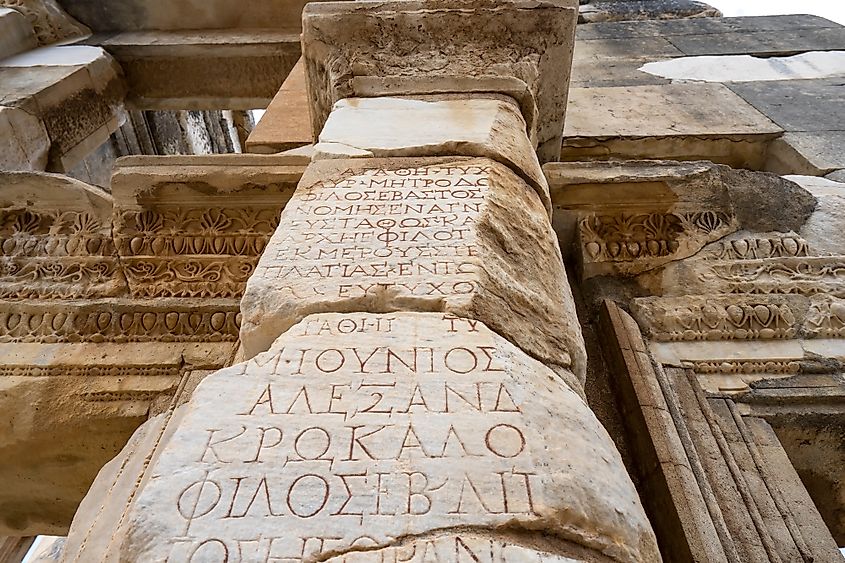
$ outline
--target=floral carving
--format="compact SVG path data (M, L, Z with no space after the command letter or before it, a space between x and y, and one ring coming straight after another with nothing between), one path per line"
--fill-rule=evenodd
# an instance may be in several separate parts
M713 265L704 273L698 277L705 282L717 280L724 283L726 291L733 293L766 294L795 294L808 295L821 294L840 295L845 293L845 259L841 257L814 257L788 258L784 257L776 261L768 260L746 260Z
M257 207L168 208L125 211L118 214L116 244L123 263L131 294L136 297L241 297L246 281L253 272L258 260L276 227L280 216L280 206Z
M810 255L808 244L803 238L797 236L772 236L748 237L717 243L709 258L717 260L750 260L772 258L797 257L805 257Z
M116 296L125 291L126 284L119 266L111 235L111 226L87 211L50 211L16 208L0 210L0 298L83 298L99 296Z
M25 16L32 26L39 44L43 46L73 37L77 37L88 34L90 31L68 15L54 0L0 0L0 7L6 7L14 9L20 12Z
M669 257L678 252L684 240L696 237L705 238L715 233L720 233L731 226L731 217L725 213L713 211L694 212L696 213L593 215L584 218L580 224L581 243L585 260L596 262L621 262L649 258Z
M137 302L127 301L120 303L105 300L93 302L83 301L70 308L60 308L42 303L19 303L0 309L0 342L41 342L45 343L66 342L232 342L237 340L241 315L235 302L215 307L193 308L178 307L175 302L169 306L152 306Z
M845 337L845 301L832 298L823 298L823 299L812 302L805 326L808 334L813 336L825 338L840 338Z
M690 367L696 372L702 374L744 375L759 374L797 374L800 370L800 364L798 360L708 360L702 361L690 362Z
M637 318L646 324L649 332L654 339L662 341L736 340L793 338L797 335L799 322L792 308L788 303L747 300L726 301L722 299L700 300L693 301L685 299L650 299L636 300Z

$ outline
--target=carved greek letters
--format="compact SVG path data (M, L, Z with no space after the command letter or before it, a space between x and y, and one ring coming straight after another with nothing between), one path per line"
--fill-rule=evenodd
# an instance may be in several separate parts
M537 192L509 168L485 158L392 158L369 162L361 160L318 160L308 168L247 285L242 305L241 339L247 358L267 349L274 338L313 311L438 311L483 322L533 355L568 369L582 353L581 335L575 329L575 315L565 298L567 291L557 240ZM465 351L455 348L445 360L455 370L473 370L473 362L487 363L482 351ZM326 351L320 367L330 366L332 361L367 361ZM398 354L391 358L394 369L413 359ZM341 329L354 331L353 325Z
M267 257L262 259L257 275L294 285L310 281L317 286L320 295L338 298L355 298L387 291L399 291L418 296L457 295L471 293L476 289L476 251L473 225L484 204L490 167L481 166L434 165L391 170L365 169L355 174L343 171L336 180L322 180L299 190L283 214L283 229L274 237Z
M171 559L192 557L194 552L235 561L249 553L260 561L296 561L345 551L356 545L371 548L390 545L394 538L457 526L495 526L516 521L554 521L568 510L571 494L585 494L582 485L549 488L549 481L558 470L595 479L592 455L569 455L581 448L599 449L614 460L611 441L588 444L582 431L585 415L595 437L599 427L584 403L554 373L490 331L484 324L440 313L346 314L311 315L289 330L272 349L240 365L207 377L196 391L184 420L157 462L156 477L143 489L137 505L140 512L150 499L168 499L172 507L159 516L180 540L166 541ZM469 541L457 546L468 558L481 547ZM556 425L554 441L547 437L553 418L565 421Z

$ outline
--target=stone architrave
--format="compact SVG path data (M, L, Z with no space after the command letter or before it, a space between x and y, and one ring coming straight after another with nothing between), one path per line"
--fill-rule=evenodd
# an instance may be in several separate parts
M120 555L123 561L219 561L318 560L382 548L390 550L418 538L455 549L455 537L481 535L460 541L471 552L493 542L532 560L578 560L657 561L656 543L634 487L609 436L582 399L550 370L477 321L440 313L312 314L279 338L268 352L204 378L180 415L175 433L162 445L131 511Z
M487 158L440 158L355 159L316 161L307 169L248 285L242 303L242 342L247 359L267 349L277 336L310 313L355 311L386 312L403 310L438 311L481 320L531 355L549 364L568 378L573 371L582 382L586 371L584 346L555 234L538 194L507 167Z

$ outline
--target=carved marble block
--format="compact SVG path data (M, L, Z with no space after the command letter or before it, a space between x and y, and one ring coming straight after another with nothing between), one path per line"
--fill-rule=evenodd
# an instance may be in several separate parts
M321 131L334 103L343 98L461 93L494 93L508 95L518 101L528 124L529 136L543 162L559 158L578 6L574 0L551 2L464 0L435 4L417 1L384 2L367 0L353 2L316 2L307 4L303 12L303 50L314 131Z
M469 156L489 158L508 166L536 190L546 208L551 209L548 185L526 130L526 123L516 102L511 97L494 95L454 96L430 96L419 99L385 97L375 98L352 98L341 100L335 104L315 147L314 160L329 158L365 158L382 157Z
M277 340L268 352L205 378L178 419L177 431L164 443L130 512L120 558L129 561L218 561L233 556L242 561L339 559L358 562L357 551L382 549L385 554L407 553L408 542L428 543L432 552L459 548L471 554L487 548L517 554L527 561L594 560L602 555L617 561L656 561L660 555L635 489L609 436L581 398L550 371L478 321L440 313L333 313L308 316Z
M573 371L582 381L586 370L582 338L556 238L538 194L506 166L485 158L450 158L357 159L316 161L307 169L248 285L242 303L242 342L247 358L267 349L277 336L310 313L355 311L384 312L404 310L445 312L480 320L568 378Z

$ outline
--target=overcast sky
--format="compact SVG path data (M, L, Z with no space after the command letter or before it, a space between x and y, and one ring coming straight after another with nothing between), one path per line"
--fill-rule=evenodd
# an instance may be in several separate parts
M727 16L773 15L780 14L812 14L821 16L840 23L845 24L845 1L841 0L701 0L722 11Z

